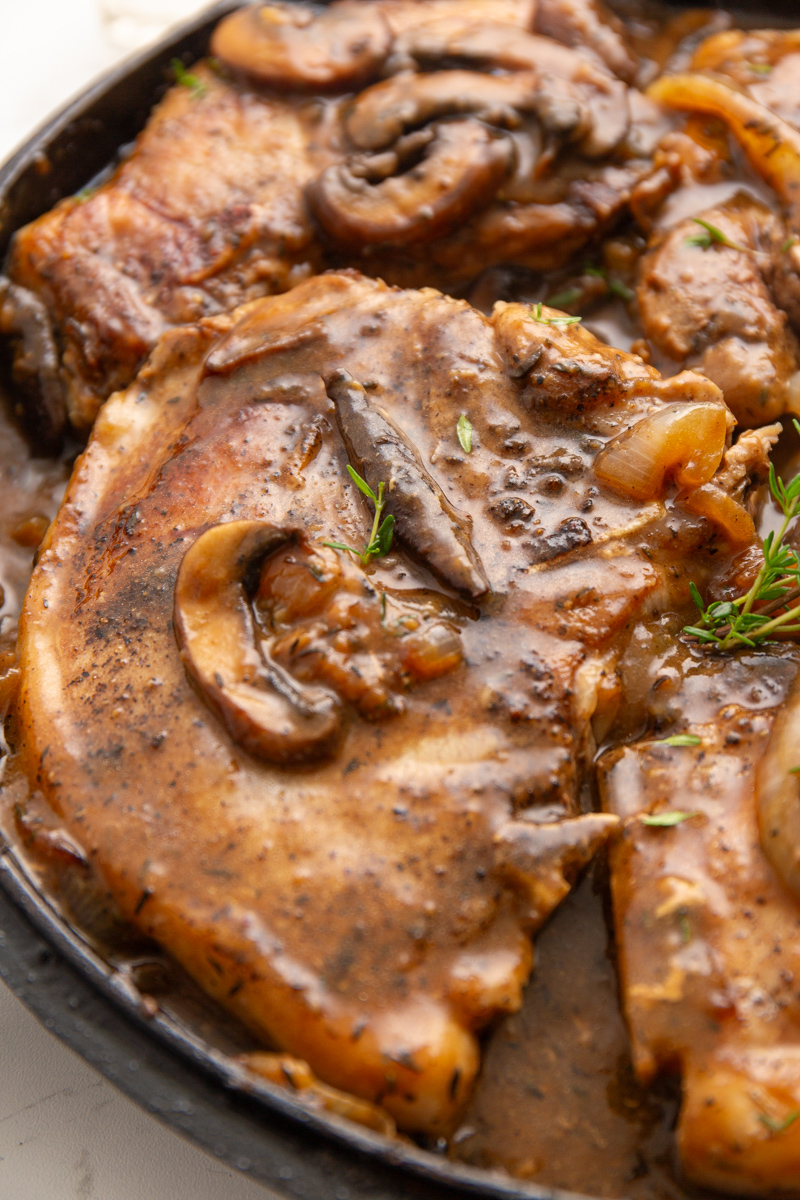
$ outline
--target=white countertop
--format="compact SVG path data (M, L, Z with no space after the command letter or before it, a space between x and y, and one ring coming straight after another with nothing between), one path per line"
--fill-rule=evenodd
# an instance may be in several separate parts
M5 1200L276 1200L272 1192L211 1158L140 1109L42 1027L0 981L0 1197ZM193 0L0 0L0 163L55 109L131 50L158 35L167 23L204 6Z

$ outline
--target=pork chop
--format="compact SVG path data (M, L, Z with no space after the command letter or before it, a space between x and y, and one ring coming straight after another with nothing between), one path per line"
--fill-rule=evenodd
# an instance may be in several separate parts
M19 646L22 683L10 732L24 768L129 921L167 949L205 989L249 1026L255 1042L305 1059L323 1081L384 1105L405 1129L437 1134L451 1126L480 1066L477 1034L495 1015L515 1010L532 964L531 936L566 894L576 873L617 822L587 809L591 761L623 702L617 665L641 614L688 604L686 561L701 586L754 533L742 479L723 476L731 418L713 384L688 372L666 381L640 359L606 347L555 309L498 304L491 319L430 289L403 292L352 273L337 273L165 335L135 382L105 405L44 546L25 603Z

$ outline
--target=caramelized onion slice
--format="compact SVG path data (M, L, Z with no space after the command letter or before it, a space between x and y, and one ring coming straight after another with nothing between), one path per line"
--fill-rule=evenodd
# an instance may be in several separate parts
M725 121L742 148L753 167L796 215L800 208L800 133L762 104L741 92L724 80L712 75L688 74L664 75L649 86L648 93L652 98L672 108L713 115Z
M302 685L267 659L260 645L245 585L266 557L299 535L294 529L256 521L238 521L217 525L201 534L185 554L177 577L174 605L175 630L184 665L206 701L219 716L234 741L256 756L280 764L301 763L321 758L332 750L342 729L342 711L336 696L322 688Z
M800 774L794 770L800 763L800 689L796 683L788 701L777 717L766 752L758 767L756 778L756 805L762 849L783 882L800 900Z
M746 546L752 543L756 533L755 525L752 516L737 500L722 488L713 483L707 483L693 490L685 497L679 497L685 508L706 518L721 529L730 542L736 546Z
M374 245L401 246L430 241L451 231L492 201L514 162L513 143L475 120L466 119L437 126L421 161L402 174L386 176L385 155L379 155L373 172L370 162L337 164L326 169L309 187L306 195L315 217L335 243L360 248Z
M298 89L324 89L349 87L363 82L377 72L391 48L391 31L376 5L343 1L319 12L304 4L278 3L246 7L230 15L217 26L211 41L211 53L233 69L242 71L264 83Z
M723 404L708 402L670 404L639 421L634 427L613 440L596 458L593 469L601 481L621 494L640 500L650 500L661 496L666 478L671 477L682 487L695 488L710 481L721 462L727 436L727 411Z

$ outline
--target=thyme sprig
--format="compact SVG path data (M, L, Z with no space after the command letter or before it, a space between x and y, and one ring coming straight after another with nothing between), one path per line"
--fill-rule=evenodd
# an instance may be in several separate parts
M374 505L374 518L369 538L361 551L340 542L323 542L325 546L351 553L360 560L362 566L366 567L373 558L382 557L388 554L392 544L394 531L394 516L389 514L381 520L385 504L384 495L385 483L380 481L377 495L366 481L347 463L347 470L351 478L359 489Z
M178 85L187 87L195 97L199 98L205 95L208 90L206 83L198 76L188 70L180 59L176 57L172 59L170 66L174 80Z
M703 815L698 811L667 810L658 813L641 815L640 819L641 823L649 827L662 828L669 828L677 826L694 817Z
M800 1112L795 1110L788 1113L784 1119L779 1121L764 1113L759 1113L758 1117L762 1124L769 1130L772 1135L777 1135L786 1131L800 1116Z
M538 323L555 327L567 327L581 322L583 317L577 316L571 316L563 315L548 317L542 315L544 305L540 302L531 307L531 318Z
M800 603L794 604L800 597L800 556L783 541L791 522L800 514L800 473L786 485L776 474L774 466L769 464L769 484L771 493L783 512L784 519L778 531L770 532L763 542L763 564L749 590L743 595L731 601L717 601L706 607L695 584L689 583L692 599L700 611L701 619L697 625L684 627L683 632L705 643L713 643L726 650L740 644L752 647L779 634L783 635L800 633ZM795 419L793 424L800 435L800 423Z
M468 417L462 413L457 423L456 429L459 443L463 451L467 454L471 453L472 447L472 437L474 428Z
M561 309L565 308L576 303L582 299L583 293L582 289L576 286L571 286L550 296L547 301L548 306Z
M706 251L713 243L729 247L743 252L746 248L729 238L721 229L704 219L695 217L694 222L702 227L701 231L686 238L686 244L699 247Z

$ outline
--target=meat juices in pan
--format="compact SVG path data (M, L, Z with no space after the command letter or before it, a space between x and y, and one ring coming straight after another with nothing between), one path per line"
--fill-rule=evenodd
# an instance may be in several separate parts
M758 1195L798 1187L800 1156L797 971L796 651L790 642L719 654L681 635L693 612L689 581L707 598L733 597L758 571L757 524L776 418L797 408L796 184L800 137L792 87L797 35L772 31L699 34L700 17L680 18L651 45L664 72L643 95L642 22L629 32L590 3L340 2L323 11L274 4L233 14L213 36L217 62L200 66L159 105L131 157L95 193L70 200L17 235L0 289L0 325L15 349L14 377L44 444L95 424L63 505L41 548L2 700L11 703L13 826L7 833L79 912L88 894L105 914L103 936L154 939L236 1022L245 1068L386 1133L397 1127L476 1165L502 1165L520 1177L605 1195L677 1196L690 1184ZM644 359L596 339L615 303ZM617 1006L598 898L609 883L620 994ZM16 538L34 543L51 512L44 503ZM470 290L482 312L421 285ZM533 984L531 939L551 917ZM553 305L491 302L514 291ZM599 850L598 867L570 897L582 869ZM682 1185L671 1166L673 1119Z

